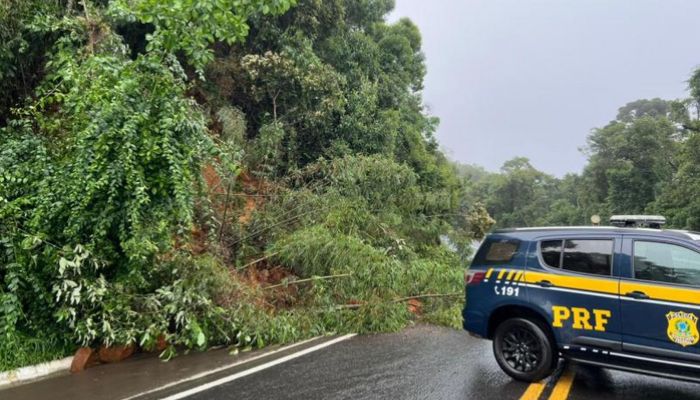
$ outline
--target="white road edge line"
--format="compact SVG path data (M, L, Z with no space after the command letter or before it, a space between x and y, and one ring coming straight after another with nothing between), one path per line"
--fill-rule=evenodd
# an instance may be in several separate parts
M357 334L348 334L320 344L280 358L260 365L219 379L184 391L161 399L162 400L178 400L207 390L212 388L252 374L313 352L330 346L353 337Z
M175 381L161 386L126 397L120 400L130 400L167 389L190 381L197 380L216 373L265 357L287 350L291 349L318 339L323 338L323 336L317 336L312 338L295 343L270 351L236 362L229 364L210 370L199 373L192 376Z

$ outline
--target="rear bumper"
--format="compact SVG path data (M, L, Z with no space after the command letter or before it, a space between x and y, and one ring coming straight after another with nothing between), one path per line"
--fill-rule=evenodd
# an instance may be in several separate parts
M463 328L473 336L482 337L487 337L488 329L488 322L486 317L484 313L478 311L472 310L464 309L462 313L463 319Z

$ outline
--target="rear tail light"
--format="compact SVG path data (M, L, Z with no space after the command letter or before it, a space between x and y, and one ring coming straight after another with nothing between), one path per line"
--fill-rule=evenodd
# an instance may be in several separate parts
M484 280L485 276L485 272L483 271L471 271L467 270L464 275L465 285L475 285L480 283Z

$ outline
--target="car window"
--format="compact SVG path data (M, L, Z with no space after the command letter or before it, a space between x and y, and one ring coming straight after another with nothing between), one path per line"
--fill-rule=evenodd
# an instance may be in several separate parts
M542 260L546 266L577 272L601 275L611 275L613 248L613 239L569 239L567 240L557 239L555 240L547 240L540 242L540 251Z
M540 248L542 259L547 266L555 268L560 268L561 258L562 244L563 240L550 240L546 241L541 241Z
M489 247L485 257L486 262L506 262L510 261L517 252L520 245L520 240L501 240L499 241L493 241L489 243Z
M700 286L700 253L694 251L681 246L668 243L653 242L647 241L634 241L634 273L636 279Z
M572 239L564 241L564 252L562 262L562 269L577 272L600 275L611 275L611 271L613 250L613 240L607 239Z

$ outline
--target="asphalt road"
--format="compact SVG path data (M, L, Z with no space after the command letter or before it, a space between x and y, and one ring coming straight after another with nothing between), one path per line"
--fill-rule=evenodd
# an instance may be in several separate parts
M228 383L222 384L188 397L192 400L301 399L474 399L586 399L607 400L630 399L700 399L700 385L561 362L559 367L551 378L539 384L530 385L512 380L499 369L492 355L491 342L472 338L464 332L432 326L417 326L399 333L356 337L324 349Z
M571 392L567 398L574 400L594 399L599 400L634 399L676 399L681 400L700 399L700 384L684 382L610 370L593 367L577 365L579 366L569 366L575 373Z
M225 351L194 354L178 358L167 364L148 359L132 360L119 364L97 367L76 375L59 377L6 390L0 390L0 400L22 399L69 398L77 400L124 399L142 400L157 399L225 400L266 399L274 400L353 399L582 399L611 400L624 399L700 399L700 385L575 365L563 361L553 377L544 382L530 385L512 380L500 371L492 355L490 342L472 338L461 331L431 326L417 326L398 333L355 337L345 340L329 338L320 339L290 348L238 356L234 364ZM188 379L195 374L198 379ZM215 373L206 372L215 368Z
M394 334L357 337L275 367L193 396L191 400L220 399L242 400L275 399L283 400L300 399L465 399L469 398L490 399L518 399L529 385L513 381L501 372L491 355L490 342L472 339L463 332L428 326L420 326Z

